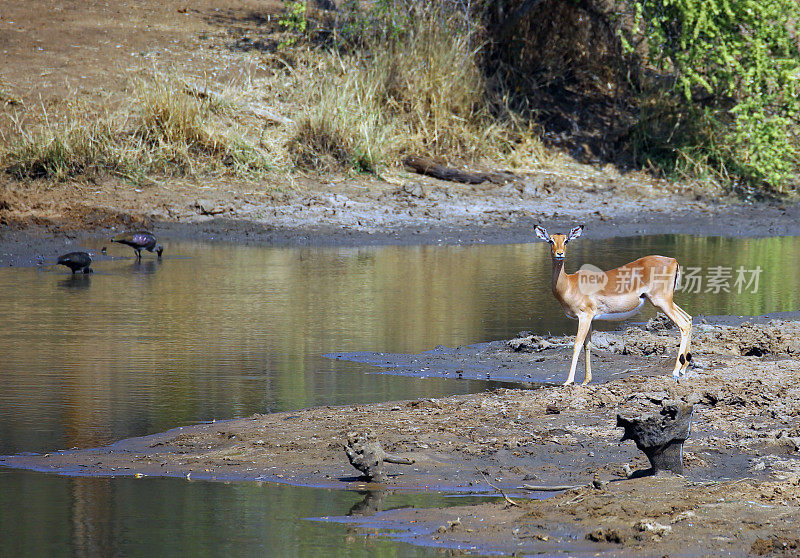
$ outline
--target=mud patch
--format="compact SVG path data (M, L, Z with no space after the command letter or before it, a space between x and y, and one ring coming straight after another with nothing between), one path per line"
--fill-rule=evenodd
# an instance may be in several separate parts
M418 354L407 354L368 352L343 352L324 355L331 358L369 364L376 367L376 372L416 377L440 377L456 379L475 379L528 384L532 387L563 382L569 369L574 337L544 337L524 335L508 341L499 341L452 348L443 346ZM601 383L634 375L661 375L671 373L671 364L668 356L668 348L673 345L677 352L677 340L666 336L658 340L664 347L663 351L645 353L638 351L615 353L613 349L624 351L627 342L621 340L620 334L609 334L612 341L592 353L594 383ZM666 358L645 359L637 358L643 354L654 354Z
M784 355L796 357L800 354L800 323L791 321L783 322L775 320L765 324L745 322L738 327L700 327L700 334L697 341L707 350L712 350L721 354L729 354L759 357L769 355Z
M708 323L708 340L697 342L699 366L677 382L663 372L651 376L633 373L588 386L541 386L536 389L497 389L479 394L341 407L322 407L184 427L148 437L125 440L104 448L0 457L1 465L75 475L118 475L169 476L216 480L242 479L359 490L433 490L494 494L501 489L515 501L440 510L400 510L374 515L370 521L388 530L414 525L412 542L501 553L571 550L575 553L607 550L635 554L746 554L757 539L792 538L800 517L800 434L796 424L800 411L800 360L789 354L757 357L715 353L725 347L715 333L752 335L752 326L738 326L729 331ZM657 408L663 401L679 399L695 405L691 434L684 444L685 476L628 480L630 472L648 467L647 458L629 441L621 442L622 432L614 420L621 410ZM386 481L365 484L345 456L344 445L349 432L370 430L386 451L415 462L410 465L386 464ZM478 355L484 366L496 359L536 359L549 352L564 365L571 350L566 346L533 353L517 353L502 342L486 348L438 353L443 367L453 368ZM519 487L525 484L580 486L533 503ZM759 329L772 339L793 330L796 324L773 320ZM636 359L644 367L657 368L656 355L608 355L620 359ZM624 333L610 333L615 342L626 343Z
M597 555L606 553L617 556L714 555L747 556L748 551L758 555L796 555L798 546L794 528L800 518L800 482L796 479L782 483L749 481L697 484L678 477L664 477L615 482L602 489L586 488L571 490L544 500L518 500L513 507L501 501L476 506L429 510L396 510L377 515L359 524L361 529L401 530L389 536L421 544L446 548L470 549L485 553Z

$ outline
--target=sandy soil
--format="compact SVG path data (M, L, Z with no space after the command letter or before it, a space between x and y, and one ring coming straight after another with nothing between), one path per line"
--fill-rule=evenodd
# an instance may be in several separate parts
M634 329L598 334L596 368L615 372L598 375L598 383L568 387L545 385L536 389L504 389L464 396L339 407L323 407L178 428L169 432L119 442L106 448L1 457L0 464L65 474L167 476L218 480L243 479L360 490L441 490L468 492L506 491L518 505L502 502L446 510L402 510L370 517L363 528L413 528L408 536L423 544L465 545L503 553L568 548L576 551L645 549L654 554L746 553L751 546L789 538L793 523L800 519L800 431L796 425L800 407L800 321L760 320L735 325L697 324L694 367L677 383L667 375L678 343L674 331ZM631 442L620 443L621 430L614 426L617 412L657 411L662 401L677 399L695 404L692 433L684 448L685 478L625 480L630 472L647 468L647 460ZM563 338L547 338L550 347L523 353L503 344L483 345L447 356L450 375L480 362L490 377L505 377L507 368L566 370L570 349ZM366 483L348 462L342 446L349 433L369 431L389 452L415 460L414 465L390 465L386 483ZM530 500L517 495L522 484L586 486L545 500ZM428 375L448 373L442 363L440 370L427 370ZM460 517L461 525L447 526Z

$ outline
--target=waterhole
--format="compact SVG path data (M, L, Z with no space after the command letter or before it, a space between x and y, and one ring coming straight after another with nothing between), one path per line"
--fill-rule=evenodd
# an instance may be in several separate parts
M551 261L547 244L292 249L171 242L165 238L165 257L159 261L147 253L139 264L118 246L94 263L95 274L74 276L62 267L0 269L0 454L94 447L187 424L307 407L443 396L486 389L490 383L455 379L413 378L376 374L371 367L322 357L336 351L422 352L438 345L454 346L508 338L523 330L554 334L573 333L576 323L564 316L550 291ZM307 555L324 551L353 555L389 552L399 555L432 555L438 552L388 540L353 537L343 525L303 520L326 515L344 515L365 498L361 494L266 484L194 482L181 479L75 478L0 469L0 555L74 554L97 555ZM649 253L675 256L695 280L675 298L691 314L755 314L800 309L800 243L797 238L737 239L661 236L597 241L583 238L568 245L566 269L571 272L588 263L605 270ZM440 495L390 495L385 507L446 505L454 499ZM652 316L650 309L633 322Z

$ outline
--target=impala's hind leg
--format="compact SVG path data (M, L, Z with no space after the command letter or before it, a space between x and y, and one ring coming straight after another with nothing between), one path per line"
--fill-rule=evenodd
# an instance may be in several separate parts
M682 354L684 360L680 372L681 375L685 373L692 358L692 355L690 351L691 341L692 317L677 305L673 303L673 305L676 310L684 319L688 325L688 329L685 338L685 343L682 329L682 339L678 359L680 362Z
M674 322L681 332L681 340L675 365L673 372L673 377L677 378L685 372L691 357L689 350L691 337L692 323L691 316L684 311L676 304L671 300L667 301L656 298L650 300L654 305L663 312Z

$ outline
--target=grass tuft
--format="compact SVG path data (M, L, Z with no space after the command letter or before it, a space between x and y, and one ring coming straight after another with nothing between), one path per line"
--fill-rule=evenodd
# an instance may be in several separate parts
M255 145L235 124L236 115L232 103L217 96L193 94L182 81L171 77L157 76L150 80L138 79L132 94L114 114L98 113L79 103L63 102L64 114L48 114L42 107L41 124L34 128L20 124L21 118L14 119L15 137L0 155L0 168L16 179L44 179L60 181L76 177L106 173L137 179L148 173L192 175L212 173L251 177L259 176L272 167L267 153Z
M296 165L319 170L341 169L370 170L395 163L408 153L422 153L446 159L476 160L486 158L508 162L534 164L544 155L537 134L529 127L520 126L508 110L496 110L506 106L493 95L479 67L480 50L471 43L470 35L457 30L456 23L443 20L441 14L428 13L411 19L408 27L391 40L347 54L330 53L294 73L297 89L304 92L297 127L288 144ZM309 75L324 77L308 81Z

